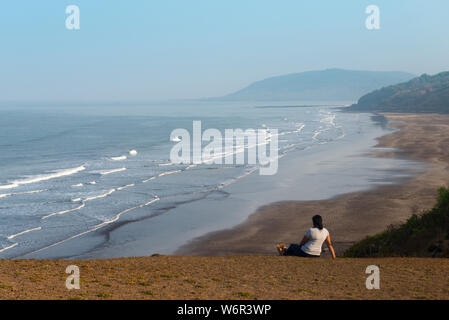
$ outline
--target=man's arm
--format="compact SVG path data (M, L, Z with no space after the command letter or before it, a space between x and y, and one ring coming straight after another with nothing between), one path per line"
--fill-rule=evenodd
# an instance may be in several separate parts
M326 244L328 247L332 255L332 258L335 259L336 259L336 256L331 242L330 235L328 235L326 239Z

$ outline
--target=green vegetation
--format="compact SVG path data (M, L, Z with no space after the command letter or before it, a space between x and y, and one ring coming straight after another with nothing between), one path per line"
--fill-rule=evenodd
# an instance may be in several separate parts
M420 215L415 214L407 220L407 222L397 227L392 227L381 233L373 236L369 236L354 245L345 252L344 257L390 257L394 256L409 257L444 257L449 258L449 189L443 187L438 190L438 195L437 202L434 208L425 212Z
M142 291L142 294L147 295L153 296L154 294L154 292L150 290L149 290Z
M11 289L12 287L13 286L4 285L0 283L0 289Z
M358 103L353 105L346 110L351 111L384 112L411 113L449 113L449 72L443 72L433 76L423 75L406 82L395 85L388 86L365 95L359 99Z
M251 293L247 292L237 292L237 295L240 297L245 298L249 298L253 295Z

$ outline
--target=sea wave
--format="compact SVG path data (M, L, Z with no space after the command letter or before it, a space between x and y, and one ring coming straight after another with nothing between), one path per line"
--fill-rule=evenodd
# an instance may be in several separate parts
M15 243L11 245L3 248L1 250L0 248L0 253L10 249L18 245L18 243Z
M80 202L81 204L77 207L70 209L65 210L52 213L42 217L41 219L46 219L53 216L59 215L63 215L71 212L78 211L85 207L87 202L107 197L113 193L117 191L123 190L130 187L134 186L134 184L130 184L116 189L114 188L107 191L98 195L88 197L84 199L80 198L76 198L71 200L73 202Z
M130 184L120 187L117 188L117 191L120 191L128 188L133 187L136 185L134 184Z
M152 180L157 179L155 178L157 177L153 176L147 179L142 181L142 183L146 183Z
M127 156L123 155L124 156L112 157L111 156L110 160L115 161L122 161L127 159Z
M41 190L37 190L22 192L12 193L4 194L0 194L0 198L2 198L6 197L19 195L32 194L44 192L49 190L47 189L43 189Z
M326 113L328 115L320 120L321 123L327 123L335 127L336 124L335 123L336 114L335 113L327 112L323 112L319 111L322 113Z
M181 170L174 170L172 171L166 171L159 174L158 177L163 177L161 176L169 175L181 172Z
M41 251L60 244L65 242L79 237L83 235L97 230L119 220L120 216L131 211L147 206L161 199L157 196L156 195L153 199L147 202L124 210L115 215L112 219L103 222L90 228L90 229L75 235L47 246L34 251L29 254L40 252ZM4 251L2 249L0 252Z
M79 184L72 185L72 187L82 187L83 185L83 183L79 183Z
M70 212L77 211L85 207L85 203L83 202L81 205L75 208L70 209L57 212L52 213L42 217L41 219L45 220L46 219L52 216L59 215L63 215Z
M162 176L170 175L182 172L184 170L172 170L170 171L166 171L162 172L155 176L153 176L147 179L143 180L142 179L142 183L146 183L150 181L154 180L159 177L164 177ZM197 165L190 165L185 168L186 169L188 169L195 166Z
M216 187L217 190L228 186L236 182L245 177L250 175L259 169L258 167L254 167L247 171L243 174L228 181L220 184L220 185Z
M127 168L123 168L125 167L121 168L113 169L109 170L105 170L92 172L93 173L95 173L103 175L108 175L114 173L121 172L127 170Z
M79 167L54 171L51 173L39 175L31 176L26 179L16 180L10 182L9 184L5 185L0 185L0 190L3 189L8 189L15 188L21 185L25 185L53 179L71 175L75 174L86 169L85 168L84 166L79 166Z
M35 228L29 229L12 235L8 236L7 237L8 240L10 240L16 237L30 232L37 231L42 229L41 227L37 227Z
M88 197L82 200L82 202L86 202L98 199L104 198L110 195L116 191L117 189L114 188L109 190L105 193L103 193L99 195ZM73 202L77 202L80 201L77 199L74 199ZM78 200L79 201L76 201L74 200Z
M175 164L171 162L167 163L164 163L158 164L156 165L160 167L165 166L171 166Z
M306 124L301 123L299 125L298 123L298 128L294 130L290 131L285 131L278 134L278 136L283 136L283 135L299 133L304 129L305 125Z

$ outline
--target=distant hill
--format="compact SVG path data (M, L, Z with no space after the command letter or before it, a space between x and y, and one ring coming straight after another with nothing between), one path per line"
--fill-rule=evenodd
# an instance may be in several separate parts
M358 102L347 109L349 111L387 112L410 113L449 113L449 72L444 72L431 76L425 74L421 76L404 83L390 86L377 90L361 97Z
M337 69L328 69L321 71L312 71L272 77L253 83L247 87L234 93L214 99L227 101L234 100L275 101L290 100L313 101L355 101L363 95L376 89L386 86L410 80L415 76L409 73L397 72L357 71Z

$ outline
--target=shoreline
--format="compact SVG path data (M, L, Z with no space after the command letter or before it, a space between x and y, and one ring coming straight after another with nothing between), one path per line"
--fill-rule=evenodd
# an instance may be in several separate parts
M277 242L299 242L303 233L310 226L311 210L317 210L323 217L339 254L356 240L343 238L338 235L345 233L356 235L358 231L365 235L372 230L335 228L323 212L328 207L307 206L302 211L291 207L292 203L313 204L338 199L342 196L378 190L377 185L397 185L405 183L423 163L409 160L423 160L406 156L386 145L384 149L379 146L379 140L391 134L391 128L385 131L387 120L373 122L372 115L370 121L363 121L362 131L329 145L320 145L305 152L292 153L282 159L282 164L277 175L269 176L252 175L215 193L206 196L199 201L195 201L167 208L167 212L161 212L152 220L153 215L136 216L77 238L36 254L27 254L19 259L35 258L40 259L79 259L86 260L124 257L149 256L155 253L173 255L197 255L276 254L273 248ZM268 213L267 219L254 219L260 212ZM375 224L376 217L368 215L367 220ZM267 232L268 237L264 235L258 237L257 232ZM336 220L341 222L341 216L336 215ZM240 229L241 234L231 232ZM247 225L246 229L241 229L241 225ZM429 202L433 205L434 195ZM158 232L163 227L164 233Z
M206 256L252 254L276 255L275 244L280 242L295 243L300 241L304 233L311 224L310 220L313 215L318 213L322 215L326 226L330 231L334 246L338 255L342 254L351 244L365 237L385 230L388 226L403 223L414 213L418 213L433 206L437 188L449 182L449 151L443 148L449 143L449 119L448 115L424 114L403 114L383 113L391 127L400 129L376 139L378 143L370 157L375 157L410 160L425 163L426 169L414 176L397 179L394 184L379 186L368 190L346 193L326 200L300 201L284 201L272 203L259 208L242 223L232 228L209 233L193 240L177 249L175 255L201 255ZM324 256L330 254L325 251Z
M403 160L367 158L366 156L377 143L376 138L392 132L391 128L385 128L386 119L374 120L371 114L356 114L341 117L342 125L348 124L341 139L337 139L332 143L320 143L310 148L300 149L290 152L280 160L278 173L272 176L250 175L218 191L205 194L200 198L193 201L181 201L159 209L155 212L149 211L127 215L123 220L95 231L59 244L47 250L21 255L21 259L33 258L42 259L81 259L86 260L124 257L149 256L155 253L173 255L180 248L195 239L213 232L235 227L242 223L260 207L279 201L324 200L339 194L369 189L378 184L392 183L410 168L414 168L415 164L411 161Z

